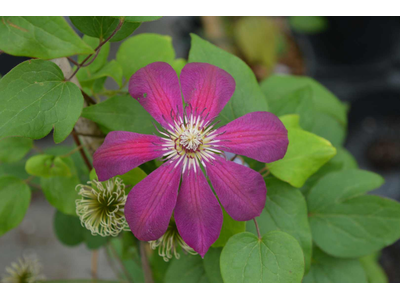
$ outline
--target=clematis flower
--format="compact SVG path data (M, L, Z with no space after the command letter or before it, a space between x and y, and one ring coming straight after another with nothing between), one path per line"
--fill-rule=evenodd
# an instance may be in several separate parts
M189 63L183 69L180 76L180 85L176 73L169 64L157 61L141 69L132 76L129 83L129 92L163 128L159 136L119 131L109 132L102 146L94 153L94 166L100 180L103 181L117 175L123 174L146 162L163 156L166 162L130 190L125 208L125 216L132 232L140 240L151 241L159 239L166 231L173 213L177 228L184 241L203 257L209 248L219 236L222 224L223 216L219 201L232 218L239 221L246 221L260 215L265 205L267 190L262 176L257 172L249 168L224 159L220 154L225 151L249 157L262 162L267 163L283 158L286 152L288 144L287 131L279 118L268 112L253 112L240 117L224 126L216 129L214 120L229 101L235 90L235 82L232 76L218 67L204 63ZM219 199L215 196L201 168L205 170ZM182 103L182 94L186 104L185 109ZM234 106L227 107L235 114Z

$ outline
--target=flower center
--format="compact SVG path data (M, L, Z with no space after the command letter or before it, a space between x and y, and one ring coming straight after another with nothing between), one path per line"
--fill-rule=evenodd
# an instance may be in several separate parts
M175 168L182 162L183 166L182 173L189 169L193 168L196 173L196 168L200 168L200 163L205 167L205 162L209 162L215 159L213 155L221 153L221 151L216 149L219 141L217 138L219 134L213 128L215 124L211 124L211 120L207 120L203 118L202 113L198 114L192 112L185 115L183 118L175 119L173 124L169 124L169 128L166 128L166 132L158 131L165 136L164 140L166 141L163 145L165 160L176 163Z
M201 134L198 130L194 128L195 129L188 129L181 134L179 138L179 144L183 146L186 150L191 151L195 151L198 149L199 145L203 143L202 135Z

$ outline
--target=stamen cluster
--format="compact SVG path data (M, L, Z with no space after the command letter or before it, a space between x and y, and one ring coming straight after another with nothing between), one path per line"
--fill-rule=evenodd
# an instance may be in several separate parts
M5 283L33 283L39 280L43 280L46 278L41 274L42 266L36 256L30 256L25 256L22 258L18 259L18 262L13 262L10 267L6 267L6 271L8 274L3 276L2 281Z
M215 129L213 129L217 123L212 124L212 120L207 120L207 116L203 117L203 113L199 113L191 111L184 114L184 117L173 118L174 124L169 124L169 128L166 129L166 132L158 131L164 136L165 143L163 144L164 160L170 160L172 163L175 162L177 167L182 161L183 166L182 173L193 168L195 172L200 168L200 163L205 167L205 162L210 162L215 159L213 155L222 153L223 152L217 149L219 140L215 138L224 133L217 134Z
M83 185L81 184L76 187L80 189L78 194L82 196L82 199L76 199L76 211L81 221L82 226L91 231L92 235L110 236L116 236L123 230L129 231L129 227L126 221L124 213L124 209L127 197L125 193L125 186L120 178L115 177L103 183L96 180L88 181L88 185Z
M178 231L174 220L172 219L165 234L157 240L153 241L149 241L150 246L154 251L157 247L159 256L163 257L164 261L168 262L173 256L177 259L181 258L178 252L180 246L183 250L185 252L192 255L198 255L195 251L184 242Z

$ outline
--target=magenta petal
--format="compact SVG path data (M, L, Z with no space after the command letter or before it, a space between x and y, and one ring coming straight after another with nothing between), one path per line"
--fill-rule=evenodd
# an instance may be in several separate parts
M232 76L225 71L215 66L205 63L188 63L183 69L180 76L182 92L186 103L191 105L194 111L201 113L201 111L205 117L208 113L206 120L214 119L221 111L230 99L235 91L235 82Z
M161 144L163 140L159 137L150 135L146 135L122 131L113 131L107 135L104 142L101 147L98 148L93 157L93 164L99 179L101 181L107 180L112 177L123 174L140 165L163 155Z
M207 173L221 203L229 215L234 219L238 221L248 221L260 215L265 205L266 199L266 186L263 177L257 172L249 168L230 161L227 161L220 157L216 157L212 164L207 164Z
M155 62L144 67L133 74L129 82L129 91L132 97L139 101L139 102L154 118L158 122L165 128L167 128L167 123L172 123L172 117L182 117L183 107L181 93L177 75L173 68L168 64L164 62Z
M167 229L174 208L176 204L181 172L181 166L175 167L176 164L167 162L161 166L132 188L128 196L125 208L125 216L132 232L138 239L147 241L156 240L162 236Z
M200 169L195 173L192 168L188 173L186 172L182 177L182 183L177 202L174 214L176 224L179 232L185 242L198 253L203 257L213 243L218 239L222 225L223 217L222 210L218 201L212 191L202 171Z
M286 128L277 116L269 112L253 112L245 115L237 119L218 129L216 133L224 133L219 138L220 142L218 144L222 149L236 154L243 155L262 162L267 163L281 159L285 156L289 142Z

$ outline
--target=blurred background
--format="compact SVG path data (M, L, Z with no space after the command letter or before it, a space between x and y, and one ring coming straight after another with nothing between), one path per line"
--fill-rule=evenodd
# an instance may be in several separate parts
M222 48L238 56L250 66L260 81L273 73L311 76L331 91L341 100L349 105L348 130L345 146L355 157L361 169L369 170L381 174L385 179L385 184L374 193L400 201L400 18L395 17L196 17L165 17L155 22L144 23L135 31L134 35L147 32L170 35L173 40L177 58L187 58L190 47L190 33L195 33ZM42 262L47 279L82 279L91 277L91 252L82 243L79 247L69 248L61 244L54 235L53 224L55 209L49 205L40 191L36 191L23 223L0 238L0 276L7 265L22 255L35 253ZM380 262L388 275L390 282L400 282L400 241L383 250ZM26 58L14 57L3 54L0 57L0 76L5 74ZM98 269L101 279L112 279L116 277L108 264L105 253L100 252ZM34 142L38 147L45 148L53 146L52 136ZM111 43L110 59L114 59L120 43ZM63 144L72 145L74 141L67 139ZM107 83L111 89L113 81ZM0 170L6 168L0 164Z

